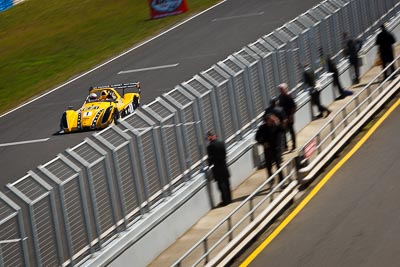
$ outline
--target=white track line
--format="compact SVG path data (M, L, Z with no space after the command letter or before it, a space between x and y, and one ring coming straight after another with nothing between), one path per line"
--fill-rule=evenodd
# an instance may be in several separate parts
M217 18L212 20L212 22L228 20L233 19L249 17L255 16L259 16L264 14L264 12L261 12L257 13L253 13L240 15L227 17Z
M86 72L82 74L51 90L25 103L5 113L0 115L0 119L1 118L27 105L53 92L77 80L98 69L119 58L125 55L146 44L171 31L177 28L187 22L197 17L218 6L224 3L229 0L223 0L215 5L199 13L198 13L191 17L178 24L151 38L139 44L119 55L105 62Z
M177 64L164 65L151 67L135 69L131 70L122 71L118 72L118 74L122 74L129 73L145 71L152 70L167 68L170 68L175 67L179 65L179 63L175 63Z
M48 141L51 138L43 138L45 139L41 139L31 140L23 141L7 143L0 144L0 147L11 146L25 144L33 143L44 142Z

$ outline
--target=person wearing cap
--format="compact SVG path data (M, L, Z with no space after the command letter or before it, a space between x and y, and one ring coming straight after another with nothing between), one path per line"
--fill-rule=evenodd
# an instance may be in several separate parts
M218 206L225 206L231 203L232 201L230 185L230 180L229 182L230 174L226 160L226 147L224 141L218 140L216 135L213 131L208 131L206 135L209 142L207 146L208 164L211 168L214 180L217 182L218 188L221 194L222 203Z
M288 85L285 83L281 83L278 87L280 93L278 98L279 102L279 107L280 105L283 109L285 117L285 124L284 143L285 149L288 149L287 141L286 136L286 132L289 132L291 137L292 145L292 151L296 149L296 136L294 128L294 116L297 109L297 106L293 98L289 93L288 90Z

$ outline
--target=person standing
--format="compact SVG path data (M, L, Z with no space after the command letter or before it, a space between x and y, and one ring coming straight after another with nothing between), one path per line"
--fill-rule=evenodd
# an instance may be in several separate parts
M339 77L339 73L336 65L333 59L329 56L327 58L327 71L331 73L332 73L333 85L338 89L339 95L337 99L342 99L346 97L345 91L340 82Z
M275 96L270 101L270 105L265 109L263 117L263 121L265 121L268 115L271 114L275 115L279 120L279 125L280 125L279 129L281 133L281 141L280 143L282 152L284 148L283 146L284 144L286 145L286 140L285 136L286 126L286 116L285 116L283 108L277 104L278 100ZM285 145L285 149L287 149L287 148Z
M281 136L280 123L278 118L274 114L270 113L264 117L264 122L259 127L256 133L255 139L259 145L262 145L264 150L264 156L268 177L273 176L272 168L274 161L278 170L281 166ZM283 175L281 171L279 174L279 182L283 181Z
M362 42L360 39L356 39L350 38L348 33L346 31L344 34L344 40L345 44L344 51L345 55L348 57L351 67L352 65L354 75L353 82L353 84L357 84L361 81L359 80L360 76L360 61L358 55L362 47Z
M314 120L316 118L322 118L325 111L326 113L325 117L330 116L328 115L332 112L330 110L321 104L320 97L320 92L317 87L316 84L315 77L314 73L311 68L306 68L303 73L304 84L307 86L307 91L308 89L311 99L311 105L313 106L317 106L319 113L317 116L314 116Z
M387 65L393 61L394 59L393 45L396 41L394 36L388 31L387 30L384 24L382 24L380 28L381 28L381 32L377 35L376 44L377 45L379 50L379 54L382 64L382 69L385 69ZM394 64L392 64L389 69L384 72L384 77L385 79L393 73L394 73L395 69Z
M296 149L296 137L294 127L294 116L297 109L297 106L293 98L289 93L288 90L288 85L285 83L283 83L277 86L280 92L279 99L279 104L283 109L285 117L285 128L286 130L284 136L285 146L286 150L288 147L286 138L286 134L287 130L290 134L292 143L292 151Z
M230 185L230 180L229 182L230 174L226 160L226 150L225 143L217 138L216 134L211 131L207 132L207 138L209 142L207 146L208 164L212 169L213 178L217 182L218 188L221 194L222 201L220 206L225 206L231 203L232 201Z

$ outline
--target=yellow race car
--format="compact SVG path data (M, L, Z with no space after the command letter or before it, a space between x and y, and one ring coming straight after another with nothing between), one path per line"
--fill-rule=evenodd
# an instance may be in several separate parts
M129 83L105 86L91 87L88 95L84 103L80 109L74 111L72 107L70 107L62 115L60 123L60 134L88 130L102 129L108 126L112 123L116 123L119 118L124 117L134 112L136 108L140 105L140 97L141 91L139 82ZM125 90L129 88L134 88L138 91L126 93ZM122 90L122 95L119 94L117 90Z

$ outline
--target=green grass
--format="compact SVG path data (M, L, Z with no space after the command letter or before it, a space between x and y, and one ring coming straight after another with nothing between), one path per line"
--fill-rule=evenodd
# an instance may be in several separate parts
M186 0L190 11L180 15L151 20L147 0L54 0L50 1L36 0L29 0L6 11L0 13L0 114L36 95L47 90L125 50L137 43L156 34L166 28L220 1L218 0Z

